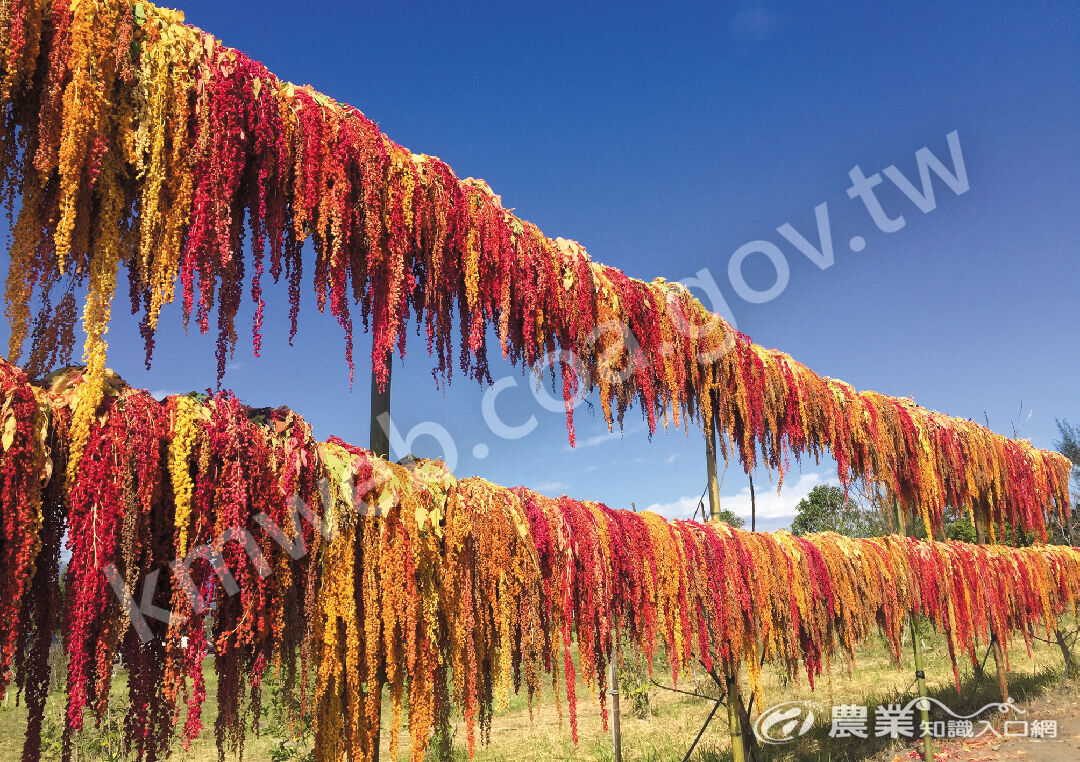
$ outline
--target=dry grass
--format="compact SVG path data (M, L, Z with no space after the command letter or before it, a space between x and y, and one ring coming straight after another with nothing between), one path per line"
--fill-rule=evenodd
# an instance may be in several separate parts
M579 744L576 749L570 744L568 722L561 724L550 699L530 719L524 709L495 714L491 745L477 750L478 762L502 760L612 760L610 734L602 729L597 704L579 696ZM819 678L813 691L804 677L790 684L766 664L762 678L766 705L786 700L814 700L825 706L842 703L858 703L872 707L880 703L905 701L915 696L910 651L904 653L904 666L896 668L883 644L876 643L860 650L850 674L845 664L833 664L827 676ZM654 688L650 693L651 715L644 719L622 717L624 759L654 762L679 762L694 739L713 705L708 701ZM972 679L970 666L961 669L962 691L958 696L944 639L930 631L923 636L929 692L955 710L970 706L977 708L999 699L992 656L987 664L988 676L976 686ZM1058 647L1036 642L1030 660L1022 642L1010 649L1011 666L1010 683L1012 694L1019 702L1036 695L1059 681L1063 663ZM826 737L830 721L828 711L802 743L766 750L769 759L861 759L878 753L886 746L882 741L844 745ZM718 709L694 756L703 762L729 758L729 734L724 707ZM698 675L696 679L680 680L680 689L716 696L717 690L708 676ZM653 678L670 686L671 680L658 665ZM742 691L749 689L744 678Z
M512 696L507 707L495 712L490 745L477 747L476 762L503 760L611 760L610 733L602 728L598 703L583 684L578 685L579 745L572 745L564 698L561 720L549 682L531 716L523 696ZM850 674L844 664L834 664L827 676L820 679L814 692L804 678L790 684L766 665L763 678L766 704L786 700L815 700L826 707L836 702L871 705L915 695L909 651L900 670L891 662L883 645L874 643L861 650ZM652 762L678 762L692 742L713 705L705 700L654 688L649 693L650 714L643 719L624 714L622 723L624 759ZM989 673L981 684L973 684L970 666L962 671L964 693L957 695L944 639L930 632L926 636L926 672L931 693L955 709L997 700L992 657L987 666ZM1036 643L1030 660L1021 642L1012 648L1010 683L1013 696L1020 701L1040 694L1060 680L1062 658L1056 646ZM828 711L815 729L796 745L771 749L770 758L817 759L861 759L881 752L885 746L871 742L822 744L829 725ZM189 752L177 751L171 758L180 762L202 762L217 759L213 736L215 678L207 662L208 701L204 709L205 729ZM245 759L302 759L308 744L299 744L294 757L283 754L284 732L268 716L262 737L247 739ZM19 759L26 713L10 701L0 711L0 759ZM694 757L705 762L727 758L729 745L725 709L719 708ZM64 695L58 692L49 700L45 759L57 759ZM90 731L91 743L84 743L82 759L108 759L108 733ZM709 677L701 675L680 680L679 688L710 695L717 695ZM455 723L454 756L465 760L463 727ZM118 706L124 706L125 679L121 671L113 688ZM658 664L653 678L670 686L670 677ZM398 759L407 759L407 736L404 732ZM384 732L382 760L389 760L389 740ZM389 705L384 702L384 727L389 727ZM123 720L114 712L113 725Z

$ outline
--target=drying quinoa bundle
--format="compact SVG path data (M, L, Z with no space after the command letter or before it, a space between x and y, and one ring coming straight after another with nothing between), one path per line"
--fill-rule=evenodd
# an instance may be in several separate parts
M397 465L334 437L319 443L302 417L287 409L248 409L229 393L177 395L158 401L108 372L98 381L82 367L55 372L33 385L20 369L0 361L3 448L0 454L0 656L0 691L13 683L30 709L23 760L38 760L49 679L49 646L58 634L67 655L65 749L86 722L100 721L107 709L114 657L123 655L131 707L124 724L125 744L137 759L160 759L201 732L204 701L216 701L218 748L242 752L245 736L258 729L263 681L273 679L296 728L311 721L318 759L372 760L380 729L380 698L386 685L392 702L391 745L396 748L406 714L411 759L450 756L450 721L460 713L469 753L490 737L492 713L522 689L534 707L544 674L552 679L560 712L577 740L577 677L604 703L608 664L629 649L663 660L676 683L701 665L720 674L745 670L761 701L761 656L793 678L803 672L812 683L837 658L853 663L858 645L881 634L899 663L904 616L917 614L945 633L955 669L983 643L1049 636L1080 601L1080 550L1062 546L1015 547L920 541L898 536L870 539L745 532L723 524L679 521L472 479L457 480L439 461L409 459ZM75 444L72 421L87 384L98 385L80 467L73 475L65 466ZM208 697L203 664L211 652L218 693ZM60 547L64 536L71 560L60 585Z
M488 336L498 337L500 356L535 371L561 375L571 443L574 396L595 390L609 427L621 424L630 405L639 406L652 434L658 426L699 421L709 435L719 431L723 456L735 451L747 471L761 462L782 476L791 459L832 453L843 485L862 479L877 495L913 506L930 532L940 529L945 503L970 511L994 527L1005 524L1045 536L1047 512L1067 509L1069 464L1063 457L999 435L980 425L818 375L784 353L754 344L691 296L687 288L660 278L647 283L593 261L578 243L546 235L508 210L483 180L459 179L443 161L397 146L364 114L310 88L281 81L259 63L184 22L182 13L131 0L0 0L0 192L13 219L6 301L12 328L8 361L16 363L28 345L27 371L34 376L70 360L80 297L88 377L105 380L107 333L118 283L125 270L132 314L138 315L150 363L158 323L179 289L182 322L216 334L219 377L238 341L237 313L245 297L253 301L252 349L261 351L265 277L287 281L293 335L297 330L304 279L304 250L312 250L307 272L320 310L329 309L343 328L351 375L356 317L373 338L372 368L378 385L387 382L392 352L404 353L410 319L423 331L440 382L450 380L455 364L468 376L488 381ZM76 473L91 441L92 418L102 399L96 383L85 385L72 410L69 478Z

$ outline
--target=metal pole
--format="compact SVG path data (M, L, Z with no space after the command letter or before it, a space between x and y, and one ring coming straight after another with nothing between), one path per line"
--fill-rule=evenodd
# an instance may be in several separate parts
M934 758L930 730L928 693L925 678L922 645L918 636L914 609L908 615L913 648L916 681L918 694L921 700L917 703L920 713L923 731L924 759L928 762L932 762ZM894 498L898 529L903 534L907 534L904 512L898 498Z
M720 511L717 472L715 433L711 425L706 432L706 451L708 486L710 514L710 520L714 521L718 520Z
M386 358L387 374L384 386L380 389L373 369L371 378L370 411L370 431L369 448L375 456L389 459L389 441L391 386L392 354L388 353ZM380 727L375 736L372 754L373 762L379 762L381 739L381 719ZM378 678L380 694L380 710L381 708L381 687L384 681L383 672L380 668Z
M370 432L370 450L378 457L389 458L389 440L391 377L392 364L390 355L387 355L387 377L384 387L380 389L374 371L372 374L370 408L371 415Z
M754 485L752 475L748 473L750 491L751 505L751 531L756 533L756 501Z
M711 721L716 711L723 702L719 699L714 705L694 741L684 756L682 762L689 762L693 753L693 752Z
M613 752L613 762L622 762L621 743L620 696L617 666L617 658L615 646L615 633L612 637L612 644L609 654L609 678L611 702L611 721Z

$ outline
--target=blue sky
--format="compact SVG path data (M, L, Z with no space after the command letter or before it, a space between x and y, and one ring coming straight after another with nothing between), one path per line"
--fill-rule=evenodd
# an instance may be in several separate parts
M475 4L187 1L188 20L265 63L281 77L313 86L364 111L400 144L445 159L460 176L484 177L507 205L551 235L575 238L597 259L641 278L683 279L708 268L741 329L760 343L781 348L823 374L895 395L1011 433L1023 403L1022 435L1047 448L1055 438L1054 416L1080 421L1078 323L1080 162L1080 7L1073 4L830 4L828 8L732 3L649 6L623 3ZM636 410L623 436L607 437L599 411L578 408L578 449L568 449L562 415L536 402L531 376L493 362L493 375L517 380L498 394L495 409L505 424L537 423L528 437L501 440L483 422L484 389L462 379L446 390L436 390L422 341L412 340L406 361L394 366L393 418L402 433L430 421L450 432L458 451L456 472L629 507L661 506L668 516L689 516L704 486L703 446L699 431L660 433L650 441ZM307 289L296 346L287 347L287 301L281 288L272 291L261 360L242 342L224 383L252 405L289 404L310 419L318 432L366 444L369 423L367 373L350 390L340 332L333 320L318 314ZM136 324L118 301L109 362L132 384L161 392L206 388L214 382L213 338L182 334L175 305L164 317L154 369L144 371ZM952 169L946 134L956 131L970 188L959 196L934 176L935 207L924 214L886 178L878 196L890 216L904 215L906 225L892 234L877 230L859 199L848 198L849 173L857 164L868 177L892 165L919 189L916 152L924 147ZM732 253L755 239L774 243L789 266L788 284L776 298L758 305L742 299L727 277ZM759 527L781 526L810 486L833 478L832 465L794 464L780 497L758 473ZM815 206L827 205L835 250L834 264L822 270L776 231L786 222L816 245ZM746 476L734 465L723 475L723 503L746 513ZM743 272L748 287L764 291L777 279L767 257L748 256ZM422 456L441 453L434 438L420 438L411 449ZM360 336L357 356L368 357L369 342ZM866 246L857 253L848 241L858 234Z

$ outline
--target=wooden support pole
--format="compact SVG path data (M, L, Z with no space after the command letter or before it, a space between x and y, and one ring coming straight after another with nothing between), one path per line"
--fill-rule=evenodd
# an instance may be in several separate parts
M617 662L617 652L614 639L616 634L612 635L612 644L609 654L609 686L611 701L611 725L613 749L613 762L622 762L621 743L620 696Z
M1003 702L1009 702L1009 692L1007 672L1005 657L1001 643L997 637L993 634L992 639L992 651L994 656L997 672L998 684Z
M1062 653L1064 664L1063 682L1067 679L1076 675L1078 670L1069 646L1060 628L1055 631L1055 638L1058 646Z
M915 611L908 611L909 624L911 632L917 689L920 700L917 704L922 722L920 727L923 731L923 750L925 762L930 762L934 759L932 740L930 733L929 706L928 695L925 677L922 645L917 630ZM898 528L901 534L907 534L906 524L903 509L898 499L894 498Z
M726 681L728 722L730 731L733 762L745 762L745 751L738 705L738 683L734 673L728 673Z
M1009 702L1009 693L1007 672L1005 656L999 639L993 628L993 624L991 621L991 649L994 657L999 688L1002 702ZM977 506L973 506L973 513L975 517L976 539L978 544L987 544L989 536L985 521L980 519L980 515Z
M706 431L706 452L708 487L710 515L710 520L714 521L718 520L720 511L717 472L715 433L711 427Z

